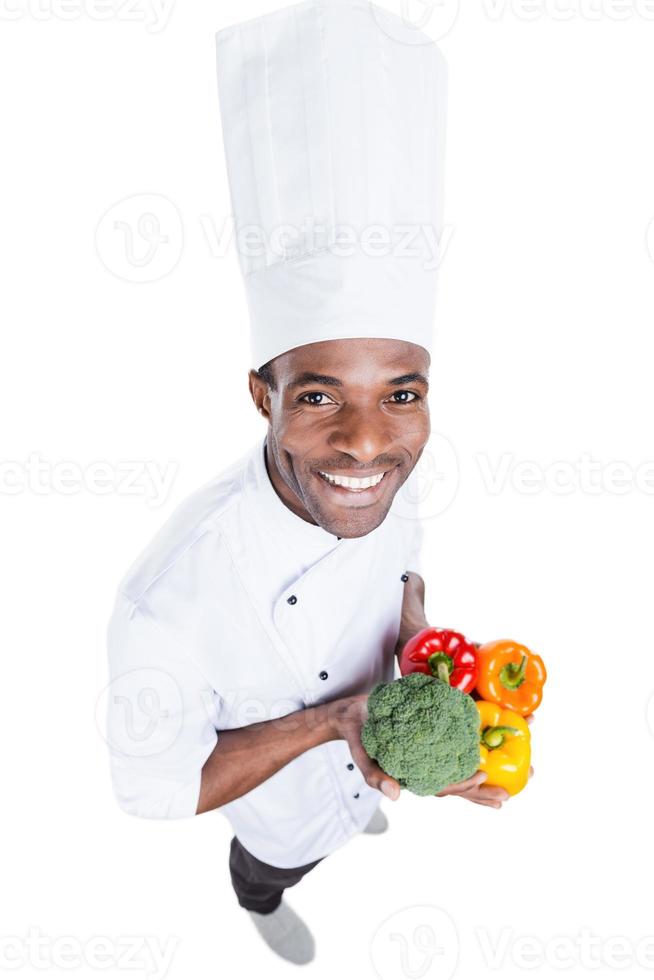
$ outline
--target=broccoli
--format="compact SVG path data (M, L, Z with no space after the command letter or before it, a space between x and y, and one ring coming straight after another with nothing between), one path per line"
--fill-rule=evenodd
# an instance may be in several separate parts
M480 720L474 699L435 677L417 672L375 686L368 698L368 717L361 731L361 739L366 752L388 774L396 778L401 786L420 796L437 794L447 786L467 779L478 770L480 761Z

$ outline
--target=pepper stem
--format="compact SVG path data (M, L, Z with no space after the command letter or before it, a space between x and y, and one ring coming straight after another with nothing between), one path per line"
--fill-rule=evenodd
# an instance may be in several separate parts
M450 675L453 669L454 663L452 657L445 653L441 652L432 654L426 659L432 674L445 683L450 684Z
M524 655L519 664L513 663L506 664L501 670L499 675L500 681L505 688L511 690L515 690L524 682L528 656Z
M514 735L518 734L518 729L507 726L497 726L495 727L488 727L483 730L481 737L482 744L491 750L499 748L504 744L507 735Z

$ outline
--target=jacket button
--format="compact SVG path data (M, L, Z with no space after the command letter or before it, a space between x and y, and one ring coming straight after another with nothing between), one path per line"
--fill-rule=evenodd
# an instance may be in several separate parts
M401 576L401 578L402 582L406 583L409 579L409 577L406 573Z
M354 798L357 799L358 799L360 795L361 794L357 793L355 795L354 793Z
M348 765L347 763L347 769L351 771L352 770L354 769L354 765L353 763L349 763Z
M328 674L325 670L321 671L319 675L320 679L324 681L325 680L328 678Z
M288 604L293 605L297 603L297 598L295 595L291 595L287 600Z

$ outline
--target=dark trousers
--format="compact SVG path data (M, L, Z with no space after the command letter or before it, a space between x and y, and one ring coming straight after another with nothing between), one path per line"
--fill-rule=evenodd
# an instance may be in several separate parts
M230 845L229 866L232 884L240 906L246 909L263 913L269 913L275 910L281 902L283 890L298 883L304 875L325 858L321 858L306 865L295 868L279 868L262 862L247 851L234 835Z

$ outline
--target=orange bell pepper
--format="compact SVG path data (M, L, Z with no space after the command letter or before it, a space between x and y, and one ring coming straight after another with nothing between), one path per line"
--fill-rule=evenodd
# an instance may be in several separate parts
M528 724L520 714L487 701L477 701L476 705L480 716L480 770L488 774L486 785L504 788L512 796L520 792L527 784L529 777L531 753L531 737Z
M494 702L523 716L527 716L536 710L541 703L544 684L548 676L542 659L526 647L511 640L498 640L481 645L477 651L479 673L476 688L477 692L483 700Z

